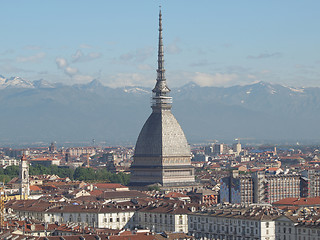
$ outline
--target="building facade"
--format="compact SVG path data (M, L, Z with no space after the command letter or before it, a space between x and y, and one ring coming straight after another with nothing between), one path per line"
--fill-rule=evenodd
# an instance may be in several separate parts
M301 216L297 217L291 216L282 216L278 218L277 218L275 222L276 240L319 240L320 238L320 226L319 221L315 222L309 221L313 218L310 215L309 219L304 219L304 221L300 220L304 218Z
M118 203L74 205L75 204L60 204L58 207L56 204L37 200L14 200L6 204L6 213L13 214L20 218L25 218L37 220L47 224L75 224L79 226L88 227L116 229L147 229L153 232L184 232L198 239L233 240L245 239L250 240L320 240L320 214L317 207L304 207L294 211L283 211L266 204L251 204L250 206L231 204L219 204L209 209L198 205L189 204L182 201L145 201L141 204L130 201Z
M256 172L251 175L236 175L234 170L232 175L221 179L220 196L220 202L239 203L244 203L248 204L253 203L272 203L280 200L285 198L294 197L300 197L300 175L294 174L266 174L263 172Z
M277 175L266 175L265 180L266 178L267 203L272 203L280 200L285 198L289 198L300 197L300 175L292 174L281 174Z
M138 210L137 215L137 223L136 227L145 229L149 229L156 232L166 231L171 232L181 232L188 233L188 213L190 213L192 209L197 209L196 207L181 201L173 201L165 202L160 201L156 202L153 202L142 208Z
M320 196L320 173L312 169L308 170L305 170L301 172L301 187L300 189L301 193L301 197L315 197Z
M197 239L234 240L240 240L244 239L253 240L276 240L275 231L275 223L274 219L280 214L277 210L266 207L257 207L245 208L240 208L233 207L225 208L219 207L215 208L210 211L196 212L188 215L189 233Z
M223 203L233 203L237 204L244 203L253 203L254 201L254 195L253 180L251 176L249 175L238 175L235 170L232 175L221 179L220 184L221 182L220 193L220 202Z
M19 166L20 164L20 160L13 158L11 158L7 156L3 157L5 158L0 159L0 165L3 166L13 166L13 165L15 166Z

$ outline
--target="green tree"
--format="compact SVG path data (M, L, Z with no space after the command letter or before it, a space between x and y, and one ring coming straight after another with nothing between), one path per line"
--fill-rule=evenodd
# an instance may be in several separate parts
M75 171L74 174L74 179L77 180L84 181L93 180L97 180L95 175L96 175L94 170L91 168L78 167Z
M11 177L15 177L19 176L19 166L17 166L11 165L13 166L9 166L4 169L4 175L7 175Z
M95 170L91 168L87 168L79 167L74 172L73 178L76 180L91 181L105 181L115 183L120 183L124 185L128 184L130 180L130 175L122 173L113 173L109 172L104 168Z
M5 182L6 183L8 182L13 178L8 175L0 174L0 182Z

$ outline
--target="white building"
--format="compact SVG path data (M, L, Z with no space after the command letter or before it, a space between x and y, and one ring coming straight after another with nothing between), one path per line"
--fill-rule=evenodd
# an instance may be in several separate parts
M302 216L299 214L292 214L294 215L282 216L276 219L276 240L320 240L320 233L319 214L312 216L312 214L306 216Z
M0 159L0 165L5 167L8 166L13 166L11 165L19 166L20 164L20 160L14 159L16 158L11 158L7 156L6 156L2 159Z
M45 219L43 220L47 223L52 223L56 222L61 223L76 223L98 228L120 229L127 228L132 228L134 224L133 221L133 216L136 210L136 206L129 202L125 202L125 204L118 204L98 205L94 204L78 205L71 205L55 207L47 210L45 214Z
M170 232L181 232L188 233L188 213L193 212L191 211L196 209L197 204L192 204L186 203L182 201L157 201L155 202L151 202L146 206L138 210L138 218L136 222L138 227L151 230L157 232L167 231Z
M19 200L11 201L6 204L6 209L7 213L11 214L15 213L16 216L22 218L36 219L44 223L74 223L80 226L115 229L132 229L139 228L148 229L154 232L183 232L193 236L197 239L232 240L305 240L320 240L320 214L316 209L303 207L299 210L291 212L283 212L266 205L253 205L249 206L231 205L218 205L208 210L195 205L172 200L166 201L157 200L153 202L148 203L147 199L142 199L138 201L128 201L119 203L97 204L89 203L85 205L76 205L63 203L58 206L54 203L47 202L39 200Z
M238 240L242 239L259 240L275 240L275 218L280 216L280 213L276 210L270 207L265 206L261 207L257 206L251 207L233 207L230 206L226 207L217 207L210 211L196 212L188 215L189 229L189 234L193 235L197 239L223 239Z
M14 213L21 218L26 218L35 219L47 223L75 223L86 226L99 228L120 229L132 229L139 228L148 229L157 232L167 231L172 232L181 232L188 233L188 213L200 209L195 207L195 204L184 203L183 201L173 200L159 201L152 203L145 200L133 201L128 201L116 203L100 204L89 203L84 205L65 204L59 204L51 203L38 200L29 200L25 201L21 200L19 201L13 201L7 204L6 208L10 209L9 211Z

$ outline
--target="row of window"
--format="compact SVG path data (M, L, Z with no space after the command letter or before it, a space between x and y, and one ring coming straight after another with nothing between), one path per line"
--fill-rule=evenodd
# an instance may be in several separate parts
M258 235L258 229L253 227L247 227L249 228L243 227L235 227L229 226L231 227L226 226L222 226L209 224L210 225L205 225L198 223L192 223L191 222L189 231L198 230L212 232L220 232L238 234L249 234L253 235L254 234ZM268 231L267 229L267 233L268 235Z
M226 219L212 218L204 217L206 218L200 217L195 217L197 216L192 217L192 216L190 217L189 218L190 222L204 222L208 223L209 222L218 223L218 224L220 223L224 224L222 223L233 225L231 224L240 225L244 225L249 226L249 225L253 226L258 227L258 223L257 221L253 221L230 219ZM266 226L268 229L269 225L269 222L266 222Z

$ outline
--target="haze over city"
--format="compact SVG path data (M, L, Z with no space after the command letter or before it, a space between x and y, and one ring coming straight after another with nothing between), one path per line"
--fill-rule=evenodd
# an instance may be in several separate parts
M0 48L0 111L4 114L0 121L0 142L7 144L62 142L85 142L90 145L92 138L102 144L125 144L134 145L144 120L149 115L151 90L156 81L158 23L156 18L158 6L162 5L163 13L164 45L166 77L173 99L173 111L181 124L189 141L193 143L213 140L232 142L238 137L249 139L255 142L303 143L317 143L319 139L319 96L320 58L318 54L320 45L320 33L316 31L320 16L317 12L320 6L319 1L264 1L260 2L246 1L106 1L58 1L49 2L37 1L20 2L6 1L2 3L2 20L0 24L2 37Z
M118 1L51 1L5 1L1 2L2 20L0 24L2 37L0 49L0 75L7 77L18 76L31 81L42 79L51 82L61 82L67 84L87 83L95 79L110 87L134 86L152 87L155 81L156 43L157 32L153 30L158 23L154 16L158 9L154 6L162 5L164 12L165 46L167 75L171 87L180 87L192 81L202 86L223 86L242 85L260 81L275 83L296 87L320 86L319 80L320 72L320 58L318 53L320 48L320 34L317 30L320 19L318 12L320 2L315 0L301 1L296 0L276 1L235 1L151 1L147 0L135 1L128 0Z

